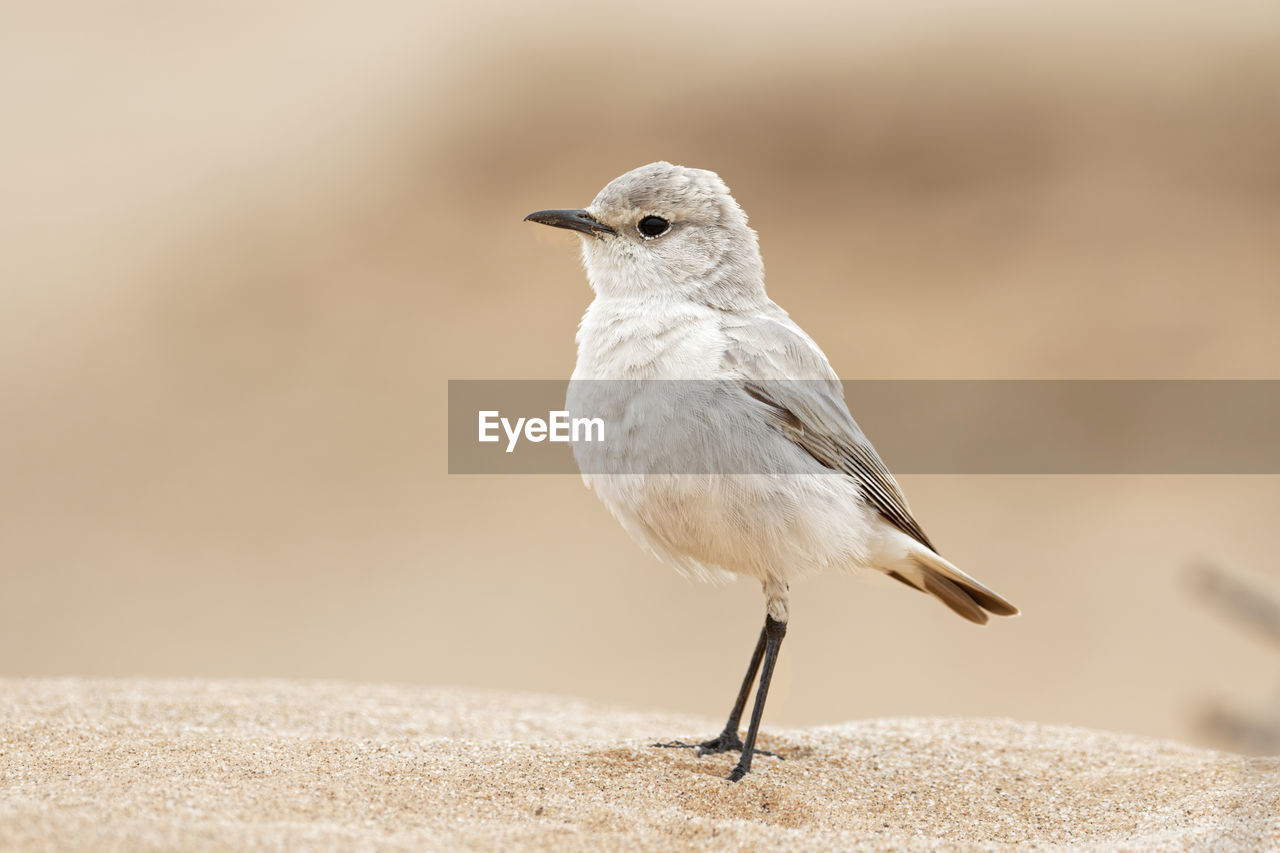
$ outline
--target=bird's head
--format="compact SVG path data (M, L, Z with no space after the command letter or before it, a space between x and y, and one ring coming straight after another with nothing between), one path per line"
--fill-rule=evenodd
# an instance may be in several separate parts
M526 220L576 231L583 237L583 256L591 286L600 294L694 299L717 307L741 306L748 298L763 296L763 269L755 232L748 226L747 217L718 175L713 172L657 162L627 172L607 184L586 209L541 210L527 215Z

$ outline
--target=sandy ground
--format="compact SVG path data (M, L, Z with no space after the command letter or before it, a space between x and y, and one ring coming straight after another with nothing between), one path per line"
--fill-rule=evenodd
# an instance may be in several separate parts
M5 850L480 849L954 849L1253 850L1280 848L1280 760L1247 758L1149 739L1078 729L992 719L879 719L801 730L770 730L764 744L786 759L765 758L742 785L723 780L733 760L649 747L652 740L713 735L717 721L618 710L570 699L474 691L336 683L61 679L0 681L0 848Z

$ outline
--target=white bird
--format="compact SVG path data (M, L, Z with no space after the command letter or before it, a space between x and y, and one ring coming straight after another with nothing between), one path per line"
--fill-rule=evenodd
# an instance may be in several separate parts
M581 321L568 408L603 418L611 431L625 438L600 444L574 443L574 453L585 480L634 539L679 570L701 579L745 574L762 582L767 618L724 732L698 746L700 755L740 749L740 759L728 779L738 781L749 771L773 669L789 619L789 581L814 570L871 568L934 597L968 620L984 625L988 614L1015 615L1018 608L941 557L914 518L897 483L847 410L841 384L822 351L766 293L757 237L724 182L713 172L657 162L629 171L608 184L586 209L536 211L525 219L580 233L584 262L595 297ZM737 734L747 698L763 661L759 686L745 742Z

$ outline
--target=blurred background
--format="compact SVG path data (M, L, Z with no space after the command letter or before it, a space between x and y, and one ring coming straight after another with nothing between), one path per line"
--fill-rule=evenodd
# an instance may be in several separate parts
M446 473L446 380L453 378L565 378L573 368L575 324L590 298L572 236L520 222L534 208L584 206L614 175L657 158L719 171L760 230L771 293L821 344L844 378L1280 378L1280 4L796 2L760 10L742 3L277 3L28 4L9 9L0 36L0 179L0 675L277 676L480 686L567 694L719 718L727 711L763 617L758 587L692 585L638 549L574 476L452 477ZM1210 563L1260 595L1276 595L1280 479L1269 476L908 476L902 483L922 524L949 557L1017 603L1025 615L978 629L885 579L826 576L800 583L766 723L803 725L885 715L986 715L1075 724L1233 747L1203 721L1211 705L1248 718L1275 703L1280 655L1205 602L1187 567Z

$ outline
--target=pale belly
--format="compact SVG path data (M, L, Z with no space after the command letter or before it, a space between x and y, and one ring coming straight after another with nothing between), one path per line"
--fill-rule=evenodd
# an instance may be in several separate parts
M606 420L605 442L575 442L574 454L585 481L633 537L681 571L706 580L727 573L781 581L824 568L866 566L873 524L854 482L821 466L751 408L756 404L734 382L574 380L566 404L573 416L598 416Z
M726 573L783 582L827 568L852 569L869 565L875 528L866 508L853 486L837 475L586 475L584 479L633 537L682 572L703 579L714 579Z

